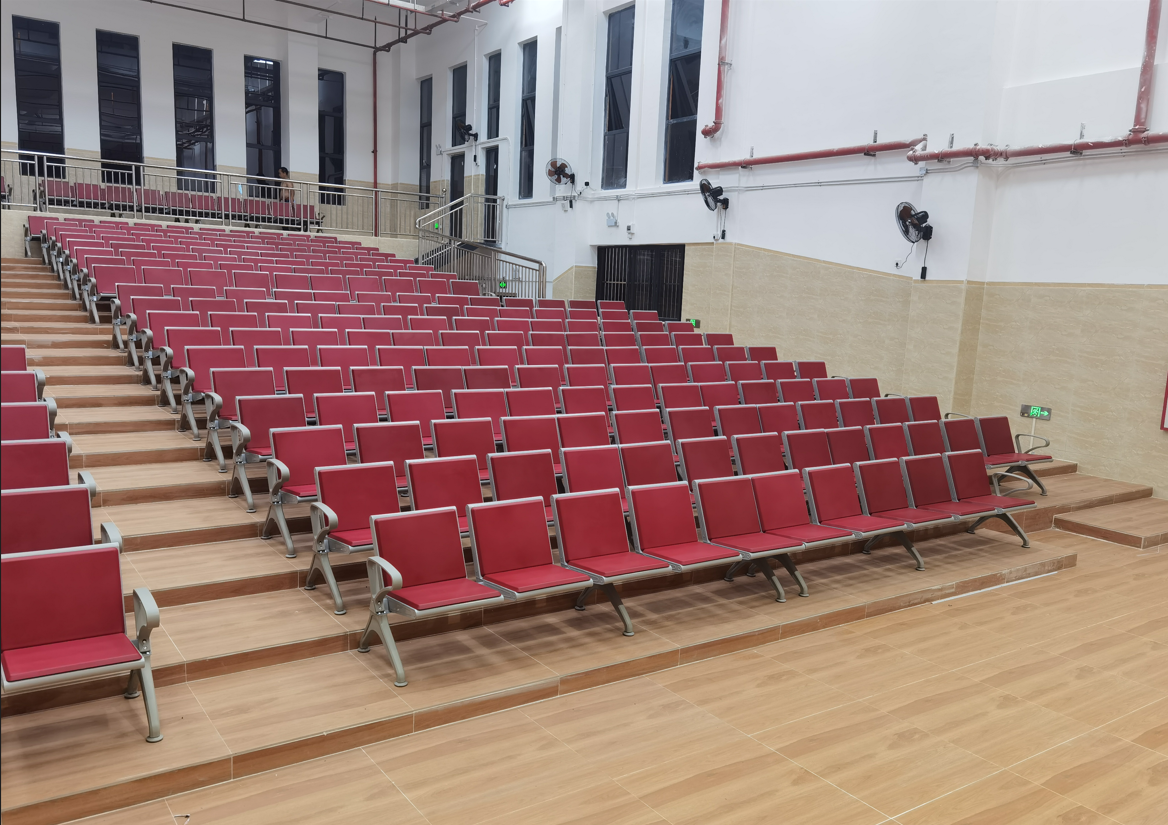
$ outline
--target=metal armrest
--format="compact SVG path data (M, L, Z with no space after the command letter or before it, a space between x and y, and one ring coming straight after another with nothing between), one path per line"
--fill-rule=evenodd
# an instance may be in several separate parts
M217 422L224 402L222 396L210 391L206 391L203 395L206 408L207 424L207 429L218 429Z
M390 593L402 587L403 583L400 572L391 564L379 556L372 556L366 559L367 572L369 579L371 594L370 611L376 613L379 609L380 602ZM391 584L387 587L383 585L382 573L389 576Z
M73 448L73 443L71 438L67 432L62 431L61 433L56 433L56 437L66 442L67 454L71 455Z
M34 368L30 370L34 375L37 388L37 396L38 400L43 400L43 392L46 382L46 378L45 374L42 370Z
M229 421L230 430L233 455L233 459L237 460L250 442L251 438L250 430L244 425L236 421Z
M190 400L186 397L191 393L191 389L195 379L195 374L192 369L185 367L177 370L176 374L179 379L180 385L180 394L184 400ZM169 349L165 350L169 353Z
M149 642L151 631L155 628L159 627L161 622L159 609L149 589L142 587L133 589L136 641L140 652L149 653Z
M318 549L322 549L330 533L338 527L339 519L336 513L323 502L311 502L309 511L311 528Z
M119 553L124 552L124 548L123 539L120 531L113 522L103 522L100 526L101 543L114 544L119 548Z
M967 415L955 412L948 412L944 414L944 419L955 418L971 418L972 416Z
M153 349L153 331L149 329L144 329L141 331L142 351L144 355L145 355Z
M111 313L111 319L114 325L119 325L122 319L121 310L121 306L119 301L116 297L111 299L110 303Z
M1026 485L1026 487L1020 490L1012 490L1012 492L1024 492L1034 488L1034 484L1029 478L1005 471L996 471L991 474L998 478L1003 477L1007 477L1023 481Z
M91 499L97 495L97 486L94 478L90 472L86 471L78 471L77 484L86 486L90 491Z
M161 346L158 351L163 376L165 376L172 364L174 356L173 349L167 346Z
M267 461L267 473L269 488L273 500L276 500L282 487L286 482L290 474L290 470L287 465L275 458L269 458Z
M126 313L123 317L127 330L127 335L132 338L137 334L137 316L132 313Z
M52 398L44 399L43 400L46 405L49 419L49 427L51 434L55 428L55 421L58 412L56 400Z
M1029 433L1015 433L1014 438L1017 452L1027 453L1031 453L1035 450L1047 447L1051 444L1050 440L1042 436ZM1042 441L1042 444L1036 444L1025 451L1021 450L1020 439L1024 437Z
M885 393L883 397L898 397L907 399L907 396L897 393Z

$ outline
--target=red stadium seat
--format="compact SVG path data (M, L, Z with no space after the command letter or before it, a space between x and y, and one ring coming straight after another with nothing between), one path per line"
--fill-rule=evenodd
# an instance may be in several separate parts
M296 504L317 501L315 470L319 467L345 466L346 462L345 446L342 426L316 426L318 427L277 428L271 430L272 456L266 461L271 503L262 529L261 538L270 538L270 527L273 523L279 530L286 546L286 557L293 558L296 554L283 508L287 504Z
M272 454L270 432L274 429L305 427L306 421L304 401L299 395L267 396L237 396L236 401L239 420L228 422L231 428L233 456L232 477L229 483L228 496L233 498L238 496L237 485L245 495L248 512L255 512L254 500L246 472L247 464L265 462Z
M406 461L425 459L421 427L417 422L390 422L386 423L356 425L354 429L357 457L360 463L393 462L397 475L397 485L399 494L408 494L408 481L406 475Z
M628 490L633 539L637 552L668 563L673 572L681 572L736 562L742 558L738 551L700 541L695 526L691 496L685 483L670 483L641 486L631 486Z
M482 492L477 460L470 456L461 456L408 461L405 465L411 505L414 510L426 510L453 506L458 513L466 514L468 505L482 502ZM459 530L464 533L468 531L466 516L461 514L458 518Z

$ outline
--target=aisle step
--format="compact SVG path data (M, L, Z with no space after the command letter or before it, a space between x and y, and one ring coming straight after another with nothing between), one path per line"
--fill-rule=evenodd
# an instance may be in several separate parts
M58 408L81 407L152 406L157 405L158 392L140 384L79 385L73 386L67 385L55 386L48 384L44 391L44 396L55 398Z
M1059 514L1054 517L1054 527L1060 530L1101 539L1113 543L1140 549L1150 549L1168 544L1168 500L1152 498L1141 499Z
M189 433L174 432L174 423L178 418L163 409L154 408L170 422L169 432L122 432L95 434L76 433L71 422L69 431L74 440L74 449L70 459L70 466L75 469L85 469L123 465L147 465L198 460L201 466L204 447L204 441L193 441Z
M134 407L67 407L59 411L55 427L74 435L123 433L140 432L144 434L162 431L174 431L177 417L166 408L154 406L138 406Z
M29 366L43 369L51 366L116 365L125 366L129 357L123 352L106 348L95 348L87 351L62 352L53 350L33 349L27 349L26 356Z

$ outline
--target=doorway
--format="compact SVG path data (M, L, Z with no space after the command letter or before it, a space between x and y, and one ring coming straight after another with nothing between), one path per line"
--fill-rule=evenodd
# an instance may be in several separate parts
M599 246L595 296L597 300L623 300L629 310L656 310L662 320L681 320L685 246L681 245L647 245L643 246Z

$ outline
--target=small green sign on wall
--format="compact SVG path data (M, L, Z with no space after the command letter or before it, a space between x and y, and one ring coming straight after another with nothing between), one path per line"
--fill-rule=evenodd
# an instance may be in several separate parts
M1051 408L1034 405L1024 404L1021 408L1020 417L1049 421L1051 418Z

